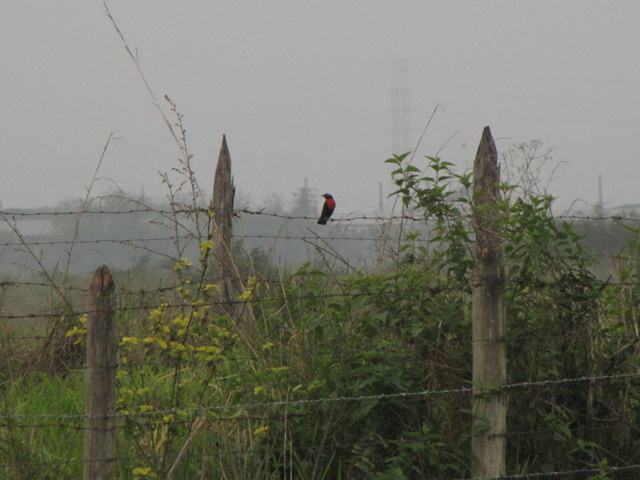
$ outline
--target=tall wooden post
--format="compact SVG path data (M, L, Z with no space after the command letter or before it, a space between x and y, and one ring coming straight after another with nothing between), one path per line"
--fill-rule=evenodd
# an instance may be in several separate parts
M223 135L222 143L219 154L214 180L214 185L211 208L213 212L213 221L212 238L214 245L212 253L214 257L214 271L216 283L221 286L221 297L223 301L231 301L235 296L234 279L236 275L232 254L232 243L233 211L235 192L235 188L233 184L231 166L231 159L225 136Z
M506 381L506 354L504 338L506 330L503 301L504 287L504 270L500 240L497 233L499 215L498 204L501 196L499 188L500 174L496 147L489 128L485 126L474 163L473 186L474 227L476 238L476 263L474 275L473 300L473 397L472 454L471 477L493 477L505 474L505 441L507 405L506 393L499 389Z
M115 480L116 466L116 445L115 440L117 344L114 308L115 306L114 283L108 267L104 265L97 269L90 284L89 291L86 354L85 432L84 437L84 480Z

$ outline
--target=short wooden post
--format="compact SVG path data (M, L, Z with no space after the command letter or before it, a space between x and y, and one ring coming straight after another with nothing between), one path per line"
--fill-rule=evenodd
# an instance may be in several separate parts
M505 461L507 401L506 393L500 390L506 379L506 354L504 338L506 330L503 301L504 287L504 270L500 240L497 233L499 215L498 206L501 197L499 188L500 174L496 147L489 128L485 126L474 163L473 186L474 227L476 238L476 261L474 277L472 317L473 315L473 408L471 477L496 477L505 474Z
M115 307L114 283L108 267L104 264L95 271L89 290L86 353L85 431L84 438L84 480L115 480L116 468L116 430L116 390L117 344L114 307Z
M213 227L212 232L214 264L214 272L215 280L221 288L221 299L229 302L235 298L236 293L233 280L237 277L233 260L232 248L233 211L235 192L232 176L231 165L231 159L225 135L223 135L222 143L219 154L214 180L214 186L211 207L213 214Z

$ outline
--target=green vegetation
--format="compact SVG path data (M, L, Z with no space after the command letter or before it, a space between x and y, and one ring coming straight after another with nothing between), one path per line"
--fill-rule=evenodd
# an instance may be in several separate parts
M470 175L453 172L451 164L430 156L419 169L401 155L388 159L403 207L425 221L406 227L400 247L386 253L387 261L374 272L329 270L323 262L305 264L294 272L282 274L262 251L238 260L244 283L231 316L217 304L218 290L209 273L211 244L203 237L196 262L183 258L172 264L175 289L147 294L142 300L132 295L121 297L120 306L147 305L151 308L119 311L120 350L118 424L119 478L165 478L190 434L195 435L177 469L176 478L281 479L389 479L460 478L469 474L471 357L471 296L474 259ZM554 220L551 214L552 198L504 184L498 232L503 243L507 271L508 379L509 384L539 380L637 374L640 358L637 310L640 281L640 234L633 229L608 282L598 279L596 264L572 225ZM607 473L606 465L640 464L638 376L515 387L509 390L508 471L519 473L604 467L594 478L634 478L635 473ZM56 368L38 372L53 363L35 346L16 351L2 361L3 428L0 432L0 471L4 478L79 478L82 467L82 419L55 416L83 413L83 371L75 370L83 332L82 320L67 315L59 335ZM44 413L52 417L14 417ZM161 275L151 267L145 275ZM127 277L114 273L116 283ZM434 394L397 395L429 391Z

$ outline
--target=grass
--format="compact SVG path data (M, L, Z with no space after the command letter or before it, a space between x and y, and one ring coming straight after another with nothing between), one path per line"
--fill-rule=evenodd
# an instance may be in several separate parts
M43 417L22 419L2 420L6 427L2 429L0 441L4 478L26 479L65 478L80 478L82 469L81 461L83 437L81 428L83 419L60 419ZM82 414L84 401L84 381L81 371L61 377L37 373L33 373L17 378L13 382L3 384L4 396L3 414L16 416L45 414L54 415Z

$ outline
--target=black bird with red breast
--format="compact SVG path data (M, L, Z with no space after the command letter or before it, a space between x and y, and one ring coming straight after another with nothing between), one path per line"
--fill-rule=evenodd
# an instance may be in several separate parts
M321 213L320 217L317 222L318 224L325 225L333 213L335 209L336 205L336 201L330 193L326 193L321 196L325 198L325 201Z

